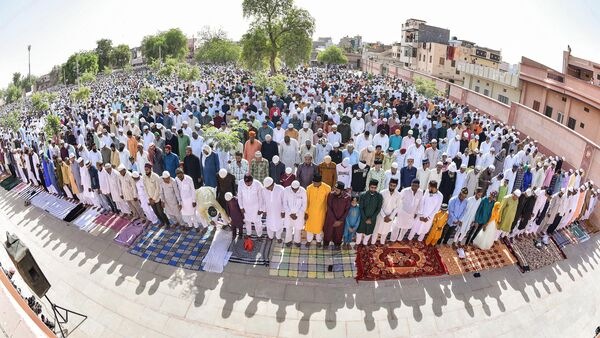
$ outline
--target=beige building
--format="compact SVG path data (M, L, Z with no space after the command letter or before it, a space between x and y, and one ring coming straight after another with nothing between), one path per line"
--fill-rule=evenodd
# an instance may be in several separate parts
M439 43L434 43L430 42L428 43L421 43L417 49L417 56L412 69L429 74L435 77L454 83L462 83L462 78L456 69L456 61L447 59L448 45Z
M521 89L519 83L518 67L511 69L507 66L503 66L499 69L466 62L458 60L456 68L462 79L462 86L466 88L494 99L508 105L512 102L520 102Z

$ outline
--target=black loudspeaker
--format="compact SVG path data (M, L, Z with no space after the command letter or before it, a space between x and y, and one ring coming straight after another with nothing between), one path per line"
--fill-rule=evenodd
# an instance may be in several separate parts
M7 240L3 244L8 254L20 275L33 292L40 298L44 297L51 286L43 273L39 267L30 251L20 240L15 234L11 234L7 232Z

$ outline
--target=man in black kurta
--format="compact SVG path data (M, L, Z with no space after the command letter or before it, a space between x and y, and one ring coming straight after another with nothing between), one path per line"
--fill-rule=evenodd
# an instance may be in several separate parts
M372 179L369 183L369 190L361 193L359 199L359 207L361 218L357 232L356 243L359 244L367 245L375 226L376 218L380 211L383 203L383 196L377 191L378 181Z
M192 178L194 184L194 188L197 189L201 187L201 167L200 160L197 156L192 153L192 148L187 146L186 151L186 155L184 158L183 164L184 173Z

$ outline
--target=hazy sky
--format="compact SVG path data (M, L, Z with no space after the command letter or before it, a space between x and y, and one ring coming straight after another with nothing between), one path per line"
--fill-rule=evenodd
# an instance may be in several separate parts
M551 0L508 0L496 2L431 0L409 2L382 0L354 1L296 0L297 5L309 10L316 20L316 31L314 37L331 36L335 42L345 35L361 34L364 41L379 41L390 43L400 40L402 23L409 18L424 19L428 24L450 29L451 36L475 42L479 45L502 50L503 59L510 63L518 63L523 55L557 69L562 70L562 51L570 44L574 55L600 62L600 0L573 0L569 1ZM234 39L239 39L250 23L242 17L241 0L200 1L118 0L95 1L91 0L0 0L0 88L6 87L14 72L27 73L27 45L32 44L31 66L33 75L41 75L50 71L53 65L64 63L73 52L95 48L95 42L101 38L111 38L114 44L127 43L131 47L138 46L143 36L173 27L179 27L188 35L196 34L203 26L221 27Z

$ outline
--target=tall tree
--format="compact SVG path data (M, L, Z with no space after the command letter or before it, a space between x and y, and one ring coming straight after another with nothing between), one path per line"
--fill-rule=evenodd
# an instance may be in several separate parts
M110 55L110 65L115 68L122 68L130 62L131 58L131 51L128 45L122 44L115 47L112 51Z
M330 65L333 64L347 64L348 60L343 51L337 46L333 45L318 53L317 60L322 63Z
M110 55L113 49L112 45L112 41L109 39L102 39L97 41L97 46L95 50L98 57L98 70L103 71L105 67L109 66L110 62Z
M6 103L11 103L17 101L22 95L22 88L18 86L13 83L10 83L5 92L5 99Z
M315 27L315 21L308 11L294 6L293 0L243 0L242 7L244 17L253 19L250 30L244 35L242 56L247 63L253 63L246 57L254 57L267 58L272 73L277 72L276 61L280 56L286 64L294 65L308 61L310 54L310 47L305 41L310 41ZM252 45L249 41L263 41L265 36L267 41L266 47L264 44L256 46ZM246 49L254 49L253 52ZM295 43L300 40L301 44Z
M71 84L75 83L77 77L85 73L90 73L94 75L98 73L99 68L98 63L98 56L93 50L88 52L84 52L78 53L71 55L67 61L63 66L64 75L67 83Z
M197 51L195 57L198 62L221 64L232 63L237 62L240 56L240 46L228 39L214 38L203 43Z
M18 72L14 72L12 78L12 82L15 86L20 87L21 83L21 74Z
M161 32L155 35L146 36L142 41L142 51L144 56L150 61L160 58L164 60L167 58L171 58L182 59L186 55L188 50L187 45L187 38L179 28L174 28L165 32Z

